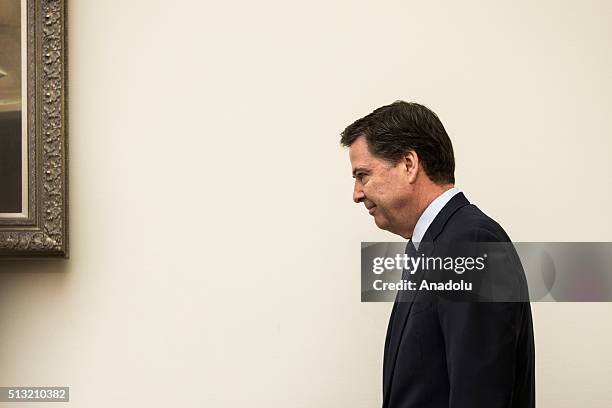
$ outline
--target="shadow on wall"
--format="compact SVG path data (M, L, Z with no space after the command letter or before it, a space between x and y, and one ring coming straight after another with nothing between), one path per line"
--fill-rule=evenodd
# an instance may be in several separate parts
M0 373L0 385L26 384L42 375L48 375L48 369L58 370L49 364L48 354L57 352L74 326L75 314L79 312L68 295L71 291L74 274L70 274L71 262L63 259L33 260L0 260L0 335L0 359L3 367Z
M70 261L67 259L23 259L19 260L15 259L5 260L0 259L0 277L10 274L18 275L22 274L41 273L67 273Z
M23 304L23 298L29 298L27 304L33 306L35 310L37 305L43 306L48 302L52 302L65 294L69 280L70 261L63 259L35 260L0 260L0 326L3 326L3 321L8 316L1 311L14 310L16 304Z

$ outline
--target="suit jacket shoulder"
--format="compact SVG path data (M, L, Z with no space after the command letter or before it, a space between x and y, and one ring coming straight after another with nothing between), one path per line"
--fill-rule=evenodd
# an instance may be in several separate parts
M439 241L456 241L485 242L510 242L510 238L502 227L494 220L483 212L473 204L468 204L458 209L447 221L438 237Z

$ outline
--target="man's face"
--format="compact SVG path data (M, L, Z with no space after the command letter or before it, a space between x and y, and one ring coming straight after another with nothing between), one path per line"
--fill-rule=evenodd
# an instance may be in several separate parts
M360 136L349 148L350 159L355 180L353 199L356 203L363 202L379 228L397 233L405 227L406 219L410 218L412 201L412 187L410 183L406 165L402 160L397 165L393 165L372 155L369 150L364 136Z

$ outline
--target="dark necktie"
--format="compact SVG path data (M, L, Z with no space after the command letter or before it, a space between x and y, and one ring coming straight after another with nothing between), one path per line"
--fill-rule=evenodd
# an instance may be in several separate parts
M415 277L415 272L412 268L414 264L413 264L411 258L418 258L418 253L411 238L406 244L405 253L408 258L408 268L403 268L401 280L404 281L413 281ZM405 291L398 290L395 301L398 302L405 298L409 294Z

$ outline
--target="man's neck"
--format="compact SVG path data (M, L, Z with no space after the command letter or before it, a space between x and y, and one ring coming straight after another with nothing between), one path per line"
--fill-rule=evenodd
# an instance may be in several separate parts
M433 183L422 189L417 195L415 207L418 209L412 219L411 225L407 228L405 232L398 234L406 239L411 239L413 235L415 226L425 210L426 210L433 201L445 192L454 187L454 184L449 184L439 185Z

